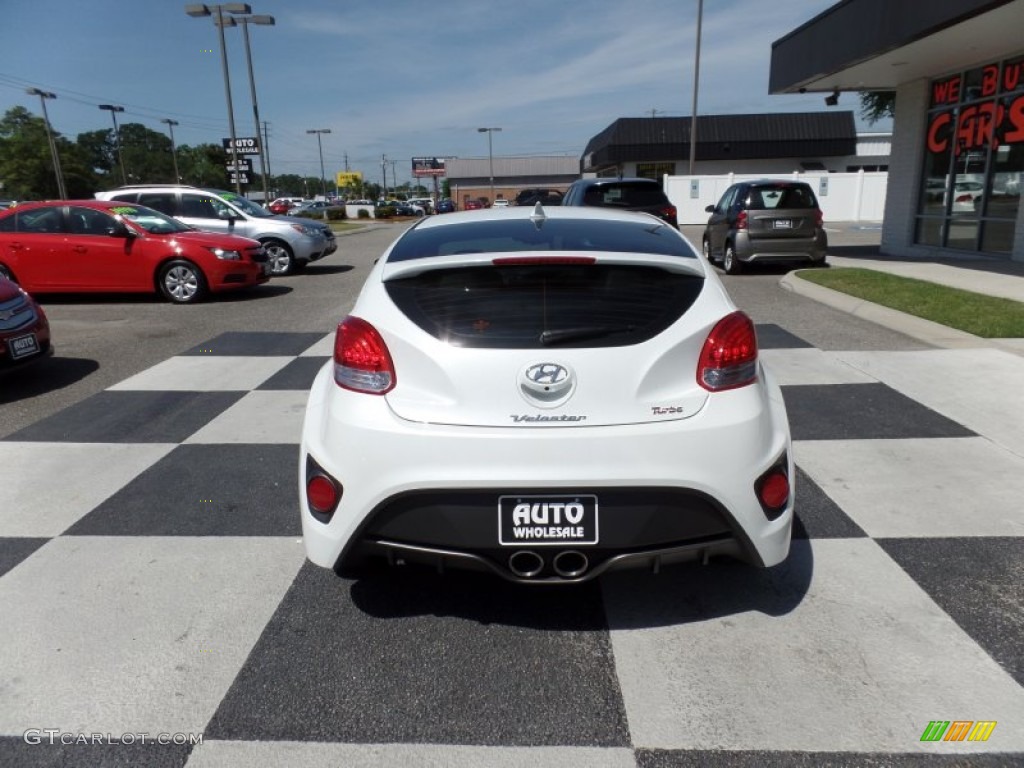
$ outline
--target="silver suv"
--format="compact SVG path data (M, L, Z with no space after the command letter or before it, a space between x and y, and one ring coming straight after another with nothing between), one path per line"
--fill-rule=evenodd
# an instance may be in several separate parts
M196 229L238 235L257 240L264 244L271 266L271 275L286 275L334 252L337 246L333 231L323 222L272 214L260 206L233 192L180 185L134 185L97 193L96 199L128 202L148 206L171 216Z
M744 265L757 262L803 261L817 267L825 264L828 243L822 220L822 212L810 185L804 182L776 179L762 179L737 183L728 188L718 203L705 209L710 215L702 240L704 254L709 261L720 261L726 273L735 275L743 270Z

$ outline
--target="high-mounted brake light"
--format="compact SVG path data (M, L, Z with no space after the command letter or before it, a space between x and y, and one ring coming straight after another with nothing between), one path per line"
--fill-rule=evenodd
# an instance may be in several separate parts
M757 360L758 352L756 334L753 322L745 313L737 311L719 321L706 339L700 355L697 370L697 383L705 389L714 392L737 388L753 383L757 377Z
M521 266L544 265L590 265L596 263L596 258L591 256L538 256L536 257L499 257L492 259L492 264L496 266Z
M343 388L364 393L382 395L393 389L396 383L396 375L394 365L387 347L379 332L369 323L355 316L349 316L337 327L333 357L335 382Z

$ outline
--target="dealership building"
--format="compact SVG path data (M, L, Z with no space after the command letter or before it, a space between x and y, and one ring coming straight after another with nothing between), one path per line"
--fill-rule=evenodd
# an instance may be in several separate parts
M819 92L833 105L855 100L861 91L896 91L895 111L881 248L888 254L915 257L962 256L967 253L1024 261L1024 211L1020 202L1024 173L1024 0L932 0L912 3L889 0L843 0L773 44L769 88L773 94Z

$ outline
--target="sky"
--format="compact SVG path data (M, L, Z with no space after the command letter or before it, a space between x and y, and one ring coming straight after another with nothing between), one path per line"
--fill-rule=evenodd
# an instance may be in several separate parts
M260 120L268 122L270 171L320 176L317 137L307 130L330 129L320 136L327 177L347 168L380 183L382 155L400 182L411 179L411 157L487 157L489 143L479 127L502 128L491 134L494 156L582 154L587 141L620 117L689 116L692 105L698 0L254 0L251 12L275 17L275 26L249 26ZM84 132L112 127L111 113L98 110L99 103L123 106L117 122L138 122L166 134L165 118L179 121L173 133L177 144L217 143L230 135L218 31L211 18L192 18L176 0L0 0L0 113L19 105L40 116L40 99L25 92L31 86L57 95L46 103L53 129L72 139ZM823 94L768 95L771 44L833 5L837 0L704 0L697 114L824 111ZM225 29L236 136L253 137L256 131L241 27ZM859 110L855 94L843 94L838 109ZM858 130L886 130L860 123Z

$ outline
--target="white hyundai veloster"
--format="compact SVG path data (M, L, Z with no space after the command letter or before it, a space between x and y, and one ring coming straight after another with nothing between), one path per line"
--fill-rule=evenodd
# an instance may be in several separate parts
M655 569L671 563L726 554L760 566L773 566L787 557L791 537L794 471L788 422L780 389L759 360L754 324L735 307L714 271L677 230L646 214L536 205L429 217L403 233L374 265L351 313L338 325L333 354L312 385L304 422L299 466L302 527L307 557L317 564L351 576L375 561L491 571L514 582L544 584L581 582L618 567Z

